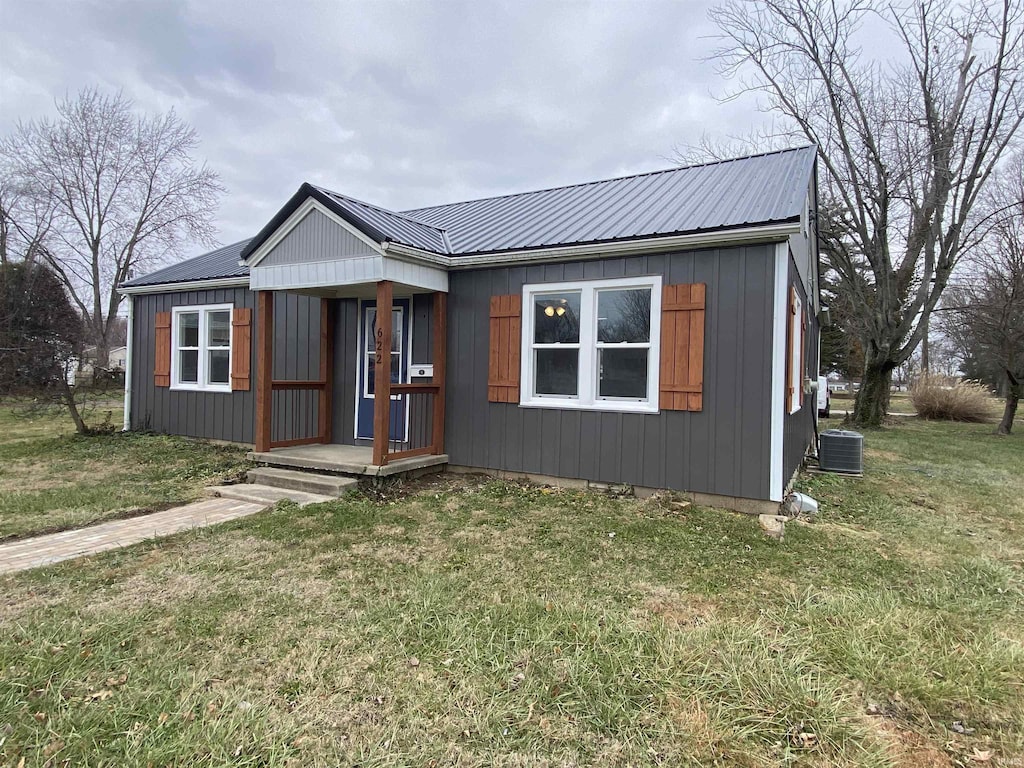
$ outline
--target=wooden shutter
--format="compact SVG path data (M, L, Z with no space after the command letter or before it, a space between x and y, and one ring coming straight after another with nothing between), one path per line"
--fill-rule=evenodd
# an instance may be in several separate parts
M669 285L663 287L662 307L659 400L661 409L696 411L702 411L704 350L705 307L706 285L702 283Z
M490 302L490 344L488 386L488 398L489 402L518 403L520 396L521 318L522 297L518 294L508 295L492 296Z
M171 312L157 312L155 318L155 348L154 385L158 387L170 387L171 341Z
M248 391L250 387L251 347L251 330L252 308L239 307L232 310L231 372L230 377L232 391Z

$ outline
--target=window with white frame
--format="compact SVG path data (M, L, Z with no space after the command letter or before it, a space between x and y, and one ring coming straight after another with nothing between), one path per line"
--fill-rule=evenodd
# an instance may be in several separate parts
M556 284L540 284L523 286L523 334L521 404L525 406L652 412L658 411L658 390L661 282L657 276Z
M178 389L231 392L230 375L231 347L231 317L233 304L177 307L172 310L172 325L171 388Z

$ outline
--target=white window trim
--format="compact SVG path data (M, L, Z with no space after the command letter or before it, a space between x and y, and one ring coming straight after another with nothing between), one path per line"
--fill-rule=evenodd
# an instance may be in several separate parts
M804 374L801 368L801 352L805 343L802 321L803 315L803 304L799 294L795 293L793 297L793 309L790 313L790 337L792 341L790 352L790 380L786 385L793 388L793 395L790 405L789 413L794 414L801 410L803 397L803 380Z
M524 284L522 291L522 325L520 388L520 407L644 413L659 413L660 341L662 276L647 276L551 283ZM597 328L596 295L599 290L637 288L646 287L651 289L651 317L648 362L647 401L638 401L627 399L598 399L597 394ZM565 345L579 348L579 389L577 398L534 395L533 345L535 316L532 296L566 291L581 291L581 319L579 345ZM634 344L630 348L644 345ZM607 345L614 348L619 345Z
M230 363L233 346L233 334L232 311L235 305L229 303L172 307L171 375L171 389L175 390L231 393ZM208 353L210 349L208 342L207 314L215 311L227 311L229 315L229 374L227 383L206 384ZM197 382L180 382L179 341L180 326L179 316L183 314L191 314L199 312L199 336ZM225 349L222 347L215 347L212 349Z

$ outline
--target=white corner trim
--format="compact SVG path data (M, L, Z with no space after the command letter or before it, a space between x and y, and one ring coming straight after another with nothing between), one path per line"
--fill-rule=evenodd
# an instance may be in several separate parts
M258 265L303 219L313 211L317 211L370 247L377 254L383 254L381 243L369 237L312 197L309 197L243 262L251 267Z
M786 326L788 310L787 292L788 282L788 241L776 244L774 256L774 269L772 325L772 360L770 398L770 439L769 500L783 502L783 469L785 390Z
M130 293L127 297L127 318L124 381L123 431L129 431L131 427L132 380L133 360L132 352L133 348L134 304L134 298Z
M221 278L156 284L150 285L122 287L118 288L119 293L126 296L162 293L170 293L238 287L249 288L249 276L240 276L239 277Z

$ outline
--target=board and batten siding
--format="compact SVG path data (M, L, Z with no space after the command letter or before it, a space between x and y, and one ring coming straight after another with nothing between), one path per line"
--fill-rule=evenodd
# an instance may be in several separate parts
M257 324L256 293L243 288L230 288L142 295L135 296L134 312L131 428L179 435L252 444L254 439L257 356L256 330ZM157 312L171 312L175 307L230 303L235 307L247 307L253 310L253 339L250 364L251 386L248 391L210 392L181 390L154 386L155 344L155 320ZM295 294L278 293L275 297L273 374L275 379L316 379L319 374L319 299ZM272 432L274 439L283 440L316 432L318 401L314 392L274 392L275 405ZM335 381L339 386L353 368L344 365L345 358L336 358Z
M769 498L770 402L774 244L551 264L458 271L450 273L446 448L453 465L760 499ZM703 410L698 412L670 411L648 414L530 408L487 401L490 296L520 293L524 284L638 276L662 275L664 284L707 283Z

